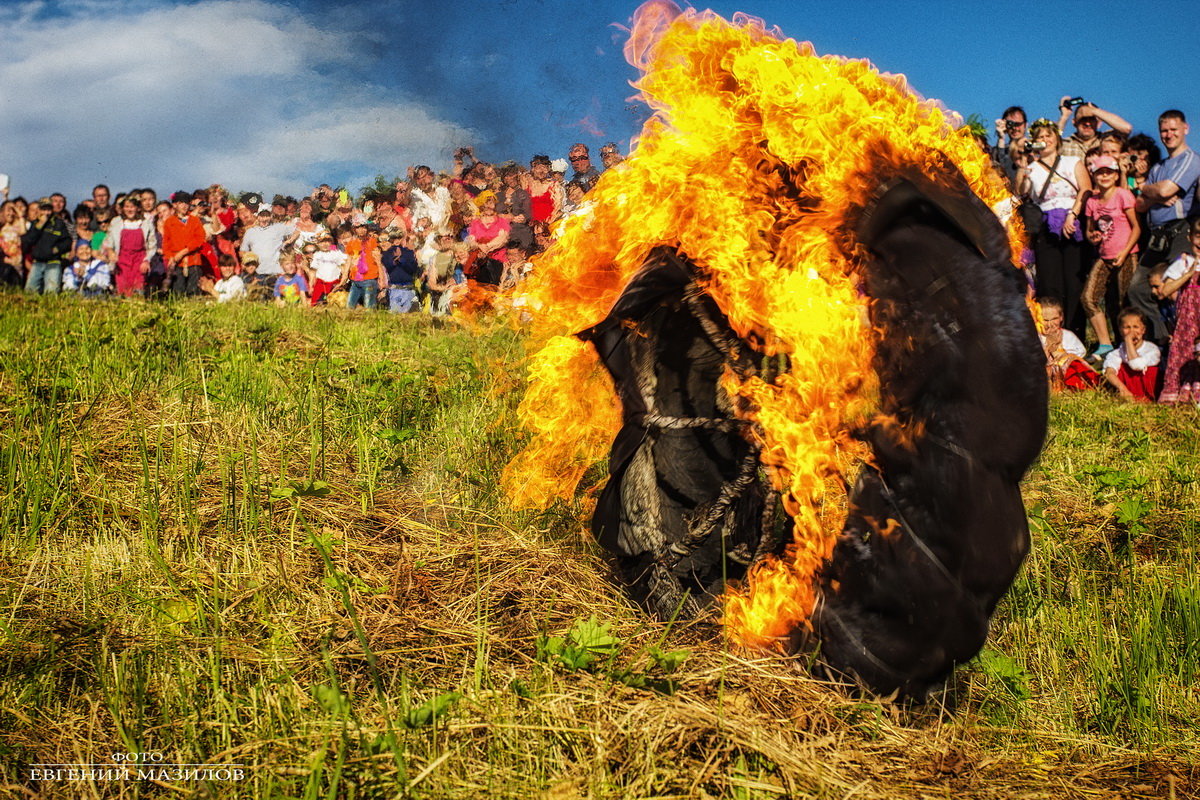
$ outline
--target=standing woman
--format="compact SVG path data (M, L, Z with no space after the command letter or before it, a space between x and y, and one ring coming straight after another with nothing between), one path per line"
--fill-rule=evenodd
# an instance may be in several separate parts
M496 193L489 189L479 194L474 200L480 209L478 215L467 228L469 235L468 242L473 252L471 262L473 268L468 273L477 283L498 287L502 276L506 259L505 246L509 237L510 223L496 212Z
M317 238L322 234L327 232L325 227L313 220L313 204L309 198L305 198L300 201L298 208L298 215L292 222L295 231L283 242L283 247L295 246L298 250L308 245L315 245Z
M1018 194L1034 201L1045 214L1045 226L1032 237L1036 266L1036 290L1039 297L1056 297L1064 303L1064 326L1082 338L1085 328L1081 305L1081 297L1084 280L1083 235L1079 218L1092 187L1089 176L1080 157L1061 155L1061 137L1056 123L1040 118L1030 128L1035 147L1041 145L1041 151L1031 163L1018 166L1016 180Z
M521 169L515 164L508 164L500 172L503 186L497 193L497 212L511 223L510 241L516 240L526 253L533 247L533 232L530 226L531 206L529 194L521 185Z
M28 223L15 201L5 201L0 208L0 250L2 257L0 264L0 283L15 286L23 286L24 280L23 257L20 237L28 230Z
M120 204L120 217L111 221L102 249L105 259L115 265L115 284L117 293L127 297L143 293L145 288L146 276L150 272L151 262L157 249L157 233L154 220L144 216L139 202L127 196Z
M537 222L550 223L556 221L560 215L563 203L561 185L554 180L551 174L551 162L547 155L534 155L530 163L530 172L525 178L525 189L530 197L532 218L531 223Z

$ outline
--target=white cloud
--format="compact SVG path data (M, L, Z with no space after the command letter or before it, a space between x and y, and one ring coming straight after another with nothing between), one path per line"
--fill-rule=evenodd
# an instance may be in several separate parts
M13 191L30 195L62 190L73 200L84 196L95 182L106 182L117 190L149 184L163 193L217 181L242 189L298 193L321 181L351 181L380 172L394 173L417 161L443 162L448 148L472 135L384 87L365 82L355 71L354 37L320 28L291 8L257 0L203 0L196 4L130 2L76 2L62 12L43 3L26 3L0 12L7 40L0 58L0 82L4 95L0 140L6 143L0 170L13 176Z

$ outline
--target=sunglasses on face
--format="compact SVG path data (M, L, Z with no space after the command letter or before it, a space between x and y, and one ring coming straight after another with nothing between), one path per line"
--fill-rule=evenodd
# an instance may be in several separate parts
M589 160L588 156L576 156L570 158L569 161L573 163L577 163L583 161Z

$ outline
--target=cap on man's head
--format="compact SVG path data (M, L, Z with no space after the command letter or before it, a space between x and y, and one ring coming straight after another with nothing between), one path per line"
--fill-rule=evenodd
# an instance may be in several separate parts
M251 251L247 251L242 254L242 263L247 264L251 263L256 265L260 263L260 260L258 255Z
M189 203L193 200L191 193L184 191L179 191L172 194L171 199L172 203Z
M283 196L277 193L272 200L272 205L277 206L286 207L288 204L288 200Z
M258 206L262 204L262 196L252 192L242 195L240 202L253 210L257 210Z
M262 216L271 217L271 210L265 206L263 206L258 209L257 214L258 216Z
M41 197L37 202L38 207L45 210L53 210L53 205L51 202L49 197Z

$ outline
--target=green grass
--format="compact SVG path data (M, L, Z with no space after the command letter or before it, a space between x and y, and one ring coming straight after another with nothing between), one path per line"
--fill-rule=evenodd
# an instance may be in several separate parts
M997 616L986 653L958 672L941 703L913 707L844 696L776 659L733 654L704 630L653 623L624 602L585 533L583 503L541 514L511 512L499 495L499 471L516 450L522 340L504 327L476 332L381 314L306 313L268 307L85 302L5 296L0 305L0 796L339 798L446 797L965 797L1158 796L1195 794L1200 674L1200 451L1195 410L1123 405L1104 395L1055 398L1050 443L1027 482L1034 551ZM31 764L109 761L111 754L141 752L173 762L247 764L244 780L29 782Z

